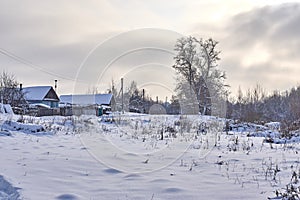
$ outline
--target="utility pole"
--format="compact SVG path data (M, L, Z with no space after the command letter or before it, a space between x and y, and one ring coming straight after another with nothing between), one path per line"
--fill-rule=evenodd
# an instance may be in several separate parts
M144 103L145 100L145 89L143 89L142 92L142 97Z
M1 93L1 103L3 107L4 99L4 91L3 86L1 81L1 87L0 85Z
M142 89L142 96L143 104L142 102L143 113L145 113L145 89Z
M122 105L122 112L124 115L124 88L123 85L124 87L123 82L123 78L121 78L121 91Z

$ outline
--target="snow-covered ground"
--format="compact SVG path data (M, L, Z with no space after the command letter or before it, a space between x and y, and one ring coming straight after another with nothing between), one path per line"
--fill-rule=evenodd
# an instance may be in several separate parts
M294 142L276 144L265 143L265 138L271 136L278 137L275 130L253 127L230 131L227 135L223 130L224 120L212 117L190 116L155 116L130 114L120 115L116 114L112 117L100 119L92 116L74 117L46 117L40 118L26 117L21 120L17 117L1 117L0 150L0 199L104 199L147 199L151 200L178 199L264 199L276 196L274 191L283 192L295 172L298 178L300 170L298 153L300 145Z

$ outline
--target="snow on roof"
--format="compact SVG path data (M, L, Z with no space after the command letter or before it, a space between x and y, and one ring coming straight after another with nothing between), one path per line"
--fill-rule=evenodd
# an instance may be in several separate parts
M110 109L112 107L110 106L102 105L101 107L104 109Z
M108 104L106 105L110 104L112 98L112 94L97 94L96 96L95 94L96 103L100 105L104 104Z
M80 105L91 105L96 104L101 105L106 104L106 105L110 104L110 102L112 98L112 94L94 94L96 95L90 94L86 94L88 95L62 95L60 96L60 100L62 103L66 103Z
M50 86L35 86L33 87L29 87L23 88L23 91L25 95L25 99L28 100L43 100L52 87Z

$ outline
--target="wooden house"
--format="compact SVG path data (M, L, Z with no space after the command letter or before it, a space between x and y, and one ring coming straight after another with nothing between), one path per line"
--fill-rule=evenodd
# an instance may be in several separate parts
M25 99L28 103L29 105L33 105L48 108L58 108L59 100L59 98L52 86L36 86L32 87L26 87L22 89Z

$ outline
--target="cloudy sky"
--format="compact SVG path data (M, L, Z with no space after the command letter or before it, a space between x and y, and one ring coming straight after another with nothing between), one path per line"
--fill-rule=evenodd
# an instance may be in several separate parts
M153 92L157 91L162 99L171 90L173 82L173 72L169 66L172 65L172 54L167 49L172 49L173 41L181 35L192 35L200 38L207 38L211 37L220 42L218 47L221 52L220 69L225 70L227 74L227 82L231 87L232 95L236 94L239 86L245 89L260 84L268 91L276 90L284 90L300 84L300 26L300 2L295 1L265 0L214 0L210 1L188 0L164 1L154 0L150 1L132 0L125 1L117 0L51 0L47 1L29 0L0 0L0 69L14 74L19 82L25 86L40 85L53 85L55 78L59 81L58 93L67 94L75 91L82 92L96 86L101 92L107 88L113 78L118 86L120 77L124 77L127 81L135 79L142 86ZM141 51L136 49L150 46L155 48L145 48Z

